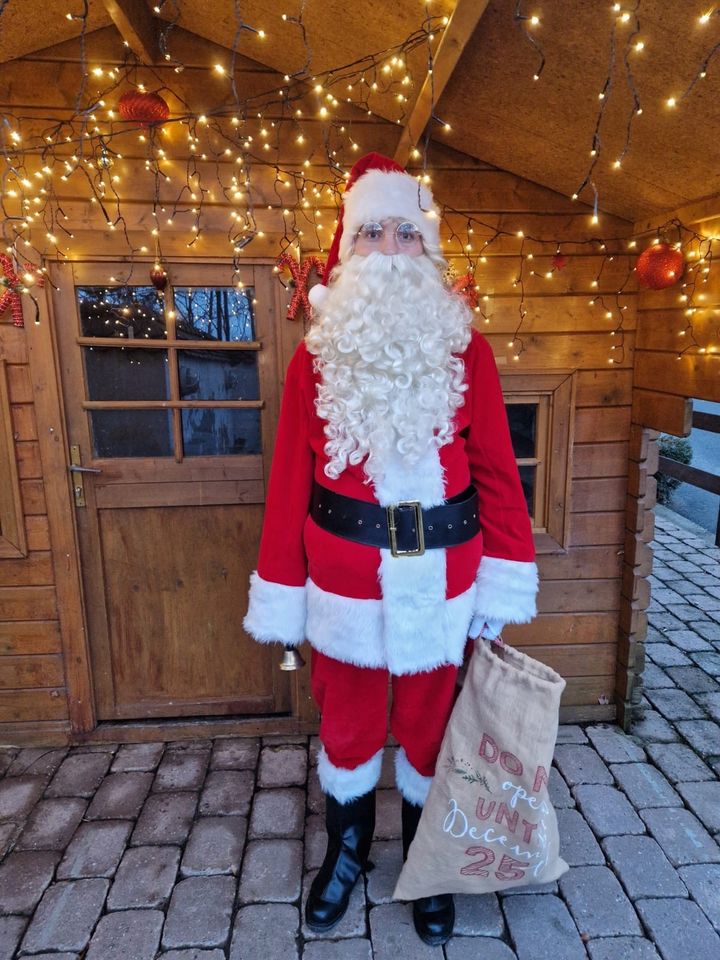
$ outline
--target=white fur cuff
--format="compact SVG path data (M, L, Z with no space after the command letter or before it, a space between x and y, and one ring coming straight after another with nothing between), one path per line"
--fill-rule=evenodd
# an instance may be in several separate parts
M475 614L486 621L497 620L506 623L528 623L536 614L536 596L538 588L538 573L536 564L532 562L513 561L484 555L481 561L476 580L477 590L475 604Z
M383 752L382 748L366 762L353 769L349 769L338 767L332 764L327 755L324 746L321 747L318 757L318 775L323 792L332 796L342 804L350 802L367 793L375 787L380 777Z
M244 629L257 641L261 643L281 642L287 645L299 645L304 641L307 612L306 586L296 587L264 580L255 570L251 575L248 612L243 622Z
M417 806L423 806L427 797L433 777L421 775L411 764L407 757L404 748L400 747L397 751L395 757L395 771L397 788L407 801Z

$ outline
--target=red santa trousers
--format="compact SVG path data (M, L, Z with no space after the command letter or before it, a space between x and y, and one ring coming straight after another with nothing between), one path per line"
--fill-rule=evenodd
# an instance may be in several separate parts
M331 658L313 649L311 656L311 685L314 698L321 712L320 737L322 745L318 763L318 771L322 788L341 802L347 802L373 788L379 780L383 748L387 735L387 712L388 670L360 667ZM447 722L455 699L458 668L452 664L424 672L392 676L392 705L390 715L390 730L400 745L395 761L397 788L410 803L422 805L427 795Z

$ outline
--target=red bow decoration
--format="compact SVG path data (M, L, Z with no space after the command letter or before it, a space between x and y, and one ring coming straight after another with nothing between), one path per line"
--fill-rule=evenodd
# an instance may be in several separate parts
M22 304L20 293L22 289L22 284L16 274L10 257L4 254L0 254L0 265L4 271L5 275L0 282L1 285L7 288L0 298L0 316L10 306L13 322L16 327L24 327Z
M470 308L474 310L478 304L478 292L476 288L474 275L469 273L460 277L453 282L451 288L453 292L461 296Z
M299 309L306 314L310 313L311 307L308 297L308 281L311 271L315 270L318 276L322 278L326 264L320 257L313 255L305 258L301 264L288 252L284 252L277 258L276 263L279 268L287 267L291 274L291 283L294 289L287 313L287 320L296 320Z

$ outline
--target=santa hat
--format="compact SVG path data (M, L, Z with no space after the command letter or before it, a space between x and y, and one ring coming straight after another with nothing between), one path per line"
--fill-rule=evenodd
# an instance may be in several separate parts
M327 287L332 271L339 262L344 262L350 253L356 233L367 222L398 218L412 222L418 227L426 245L439 247L439 211L428 188L407 172L392 159L373 152L359 159L352 168L343 195L343 205L339 212L337 229L328 256L322 283L314 286L309 292L309 299L315 309L319 309L328 292Z

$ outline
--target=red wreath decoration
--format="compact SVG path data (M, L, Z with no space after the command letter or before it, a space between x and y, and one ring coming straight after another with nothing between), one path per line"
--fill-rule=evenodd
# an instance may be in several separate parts
M638 258L636 265L636 270L639 282L643 287L658 290L672 286L680 280L683 274L685 262L682 252L665 242L655 244L643 251Z
M0 298L0 316L10 306L14 326L23 328L24 324L20 291L23 285L16 274L10 257L4 254L0 254L0 265L3 269L5 274L0 283L3 286L7 288Z
M453 282L451 288L453 292L460 295L465 301L470 308L474 310L478 304L478 293L475 282L475 277L471 272L460 277Z
M170 113L168 104L160 95L154 92L141 92L137 90L130 90L122 95L118 103L118 109L122 120L138 123L145 128L168 120Z
M284 252L277 258L276 263L279 268L287 267L291 274L291 285L295 288L288 308L287 315L287 320L297 320L299 310L308 315L311 310L311 305L308 298L308 282L311 271L315 271L322 280L325 268L325 262L319 257L314 255L305 258L301 264L288 252Z

